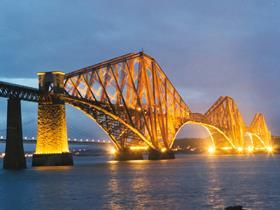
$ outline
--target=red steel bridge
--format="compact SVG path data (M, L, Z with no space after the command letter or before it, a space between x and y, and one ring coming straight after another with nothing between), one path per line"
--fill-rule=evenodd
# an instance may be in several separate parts
M149 159L174 158L171 149L177 134L182 127L187 124L193 124L200 125L207 129L211 138L209 145L209 152L214 152L219 150L230 151L239 153L244 152L264 151L272 152L271 134L268 128L263 114L257 113L250 125L246 125L236 104L230 96L222 96L204 113L196 113L192 112L154 58L142 52L128 54L75 71L65 74L59 71L38 73L39 79L39 89L32 88L0 82L0 96L9 98L11 108L20 110L19 100L38 102L38 130L36 151L33 158L33 165L49 165L53 160L58 164L65 164L69 158L65 112L65 103L70 105L80 110L98 124L108 135L116 147L116 157L121 160L142 158L142 150L149 150ZM14 119L20 119L16 115Z

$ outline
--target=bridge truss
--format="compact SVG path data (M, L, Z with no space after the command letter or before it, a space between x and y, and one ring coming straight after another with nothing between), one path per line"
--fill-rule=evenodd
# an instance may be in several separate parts
M186 124L195 124L200 125L206 128L210 135L214 146L221 147L230 148L239 150L244 147L272 149L271 134L266 123L264 116L260 113L256 114L250 126L247 127L237 106L232 98L227 96L222 96L203 114L192 112L182 98L165 74L155 59L144 53L141 52L128 54L91 66L66 74L64 82L64 94L58 93L51 89L49 90L49 94L40 94L38 89L4 82L0 82L0 97L3 97L34 102L61 99L67 103L81 110L98 124L108 135L114 143L116 147L120 150L144 145L158 151L167 151L171 149L177 134L182 127Z
M124 148L130 145L138 145L144 142L152 148L159 150L171 148L176 132L189 117L190 110L174 87L155 60L149 56L143 53L138 53L134 54L129 54L83 69L67 74L65 78L65 90L68 96L64 98L65 101L82 110L94 119L108 134L112 139L118 148Z
M232 98L225 96L219 98L210 108L205 114L192 113L189 108L156 61L148 55L141 52L140 53L128 54L91 66L66 74L64 84L65 94L62 98L69 104L81 110L100 125L103 130L108 134L118 149L125 149L130 147L144 144L158 151L166 151L171 149L177 133L184 124L196 124L201 125L207 129L213 138L213 142L217 145L223 141L220 145L237 149L243 148L246 143L246 135L250 136L255 135L258 142L262 141L264 148L271 148L271 135L267 127L264 117L261 115L256 115L250 127L246 126L237 106Z
M16 99L34 102L38 102L39 98L39 93L38 89L20 85L17 85L5 82L0 81L0 97L3 97L12 99Z

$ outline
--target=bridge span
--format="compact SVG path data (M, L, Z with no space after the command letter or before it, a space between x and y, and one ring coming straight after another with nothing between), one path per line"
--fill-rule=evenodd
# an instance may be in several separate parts
M6 162L7 168L14 167L13 163L22 156L23 150L21 144L22 135L21 130L20 100L24 100L38 103L38 128L36 150L33 159L33 166L48 165L73 165L72 156L69 152L65 113L65 103L70 105L80 110L99 125L110 138L116 149L116 160L142 159L142 150L149 149L149 159L162 159L175 158L171 150L177 134L185 124L194 124L202 126L208 131L212 140L209 144L209 152L213 152L217 149L231 150L237 152L261 150L272 152L271 134L268 128L263 114L257 113L250 125L246 125L236 104L230 96L222 96L204 113L193 113L185 102L154 58L142 52L138 53L131 53L65 74L59 71L38 73L39 81L39 89L0 82L0 97L8 97L8 120L7 133ZM20 166L25 161L21 160ZM15 158L15 154L20 155Z
M68 143L71 145L96 145L107 146L105 145L111 144L111 142L106 140L89 140L73 139L69 140L68 138ZM29 138L25 138L21 141L25 144L35 144L37 143L37 139ZM5 144L7 141L6 139L2 138L0 138L0 143L1 143Z

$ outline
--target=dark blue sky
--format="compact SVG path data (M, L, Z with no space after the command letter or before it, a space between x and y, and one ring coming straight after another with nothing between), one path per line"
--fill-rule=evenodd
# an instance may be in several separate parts
M276 0L214 0L150 1L146 0L138 1L60 1L56 0L42 1L29 0L23 1L0 0L0 80L3 80L36 86L36 72L41 71L61 70L68 72L126 53L138 51L142 49L156 59L192 110L198 112L205 112L220 95L230 95L235 99L246 122L250 122L255 112L263 112L273 133L280 135L280 82L280 2ZM97 127L77 111L69 109L67 114L70 130L76 130L72 135L99 136L98 132L93 134L92 129ZM23 104L24 120L32 124L24 130L32 134L36 116L35 105ZM1 108L0 132L5 128L5 109ZM81 129L78 125L82 122L88 122L86 126ZM1 99L0 107L5 107L5 101Z

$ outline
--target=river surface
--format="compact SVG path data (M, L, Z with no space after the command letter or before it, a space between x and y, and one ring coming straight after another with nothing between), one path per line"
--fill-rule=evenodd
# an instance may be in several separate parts
M7 210L36 210L52 210L123 209L196 209L200 210L207 209L222 209L226 206L239 205L253 210L262 209L276 210L280 209L280 155L269 156L265 155L245 156L217 156L195 155L177 155L177 159L173 160L151 161L135 161L121 162L111 161L106 157L75 157L75 167L48 167L30 168L30 159L28 159L28 169L20 171L7 171L0 168L0 209ZM0 163L2 166L2 158Z

